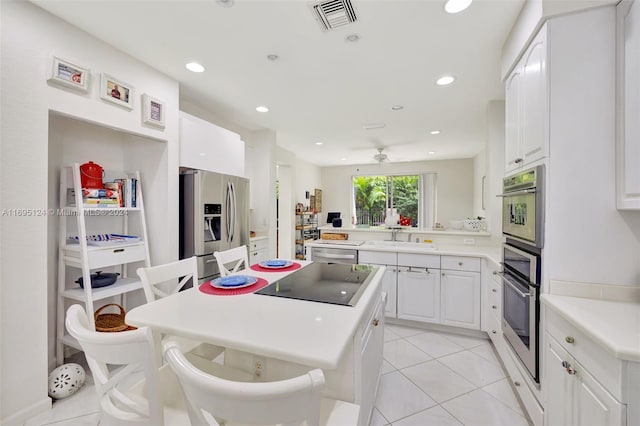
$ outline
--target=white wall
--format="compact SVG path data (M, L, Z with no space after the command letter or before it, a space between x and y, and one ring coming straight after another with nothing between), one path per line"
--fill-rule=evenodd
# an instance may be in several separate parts
M497 239L501 240L502 224L502 199L495 196L502 193L502 188L505 163L504 157L505 143L505 101L491 101L487 106L487 174L485 200L486 205L487 223L487 230Z
M548 196L545 251L548 279L640 286L640 212L616 210L615 173L615 7L610 6L551 19L548 26L548 58L550 77L550 142Z
M485 148L473 158L474 175L473 192L473 216L487 217L487 209L485 204L487 200L487 197L485 193L487 182L487 150L485 145Z
M166 141L166 169L158 172L166 178L164 202L160 216L166 232L161 243L151 247L152 257L159 262L177 258L177 236L178 147L177 142L178 84L173 80L60 20L27 2L2 2L0 51L2 66L0 103L2 114L0 169L2 186L0 201L4 209L42 209L48 206L48 168L49 110L148 138ZM46 217L3 216L1 225L0 322L2 329L0 347L2 363L0 370L0 421L4 424L19 424L23 419L49 407L50 401L47 395L48 371L48 340L55 338L48 332L48 291L55 283L48 280L47 265L52 253L48 253L47 234L48 221ZM51 66L49 56L53 53L66 60L91 69L90 94L80 94L47 84L46 79ZM130 111L100 100L98 94L100 72L106 72L135 86L134 109ZM141 125L140 96L145 92L166 102L166 128L162 130Z
M352 177L358 175L374 175L398 173L418 173L434 172L438 174L437 189L437 220L446 226L448 221L473 216L474 182L474 166L473 159L462 159L460 160L450 160L398 163L357 165L333 167L325 167L321 170L323 193L323 208L324 212L333 211L339 211L345 225L351 224Z

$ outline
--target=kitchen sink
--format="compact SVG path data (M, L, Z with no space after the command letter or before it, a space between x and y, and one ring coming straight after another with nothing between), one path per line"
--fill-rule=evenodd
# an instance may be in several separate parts
M415 250L428 251L437 251L437 246L433 243L422 243L418 242L398 241L376 240L372 240L370 241L366 241L364 245L378 246L387 247L406 248Z

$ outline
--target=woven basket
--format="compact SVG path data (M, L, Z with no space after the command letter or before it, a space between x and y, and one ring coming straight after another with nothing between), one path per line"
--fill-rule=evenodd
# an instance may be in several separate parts
M324 231L321 235L321 239L326 240L347 240L349 235L350 234L344 233L324 233Z
M124 308L117 304L108 304L101 307L94 313L95 327L97 332L118 332L136 329L136 327L130 326L125 323L125 317L126 313ZM102 313L103 310L112 306L119 308L119 313Z

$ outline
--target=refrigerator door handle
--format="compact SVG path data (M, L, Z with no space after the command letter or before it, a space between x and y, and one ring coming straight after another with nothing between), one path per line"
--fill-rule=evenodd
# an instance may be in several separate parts
M231 208L231 224L230 241L231 243L234 239L235 235L236 223L237 208L236 203L236 196L235 187L233 183L234 182L230 182L231 196L232 201Z
M227 182L226 200L225 205L225 210L226 238L226 242L229 244L231 241L231 183Z

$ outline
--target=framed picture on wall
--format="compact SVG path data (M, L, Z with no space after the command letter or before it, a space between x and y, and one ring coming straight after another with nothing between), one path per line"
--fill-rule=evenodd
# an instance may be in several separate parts
M89 85L90 73L88 68L84 68L54 56L53 55L51 71L48 81L56 85L70 88L83 93L88 93L89 89Z
M142 94L142 120L144 124L152 125L157 127L164 128L165 126L165 103L157 98L152 97L147 94Z
M109 75L104 73L101 74L100 97L104 100L113 103L128 109L133 109L133 102L134 88L129 84L116 79Z

